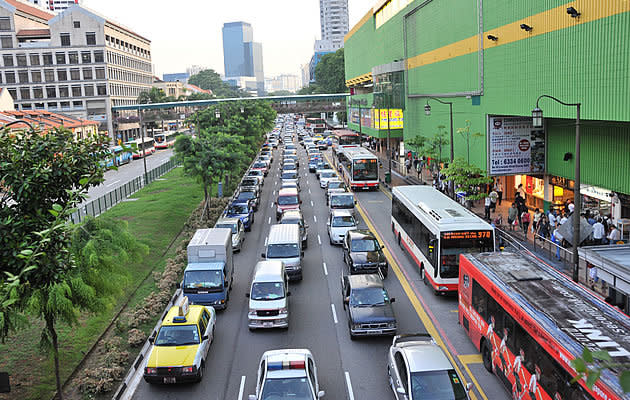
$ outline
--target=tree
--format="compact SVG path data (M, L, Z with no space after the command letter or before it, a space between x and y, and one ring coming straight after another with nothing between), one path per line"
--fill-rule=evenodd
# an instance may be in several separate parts
M191 94L187 97L188 102L189 101L202 100L207 100L215 98L214 96L208 93L203 93L195 92Z
M161 103L169 101L164 91L161 88L153 87L148 91L141 92L137 99L138 104ZM173 97L169 97L172 98L174 102L175 100Z
M303 87L302 88L298 90L297 94L300 95L306 95L313 94L318 90L318 86L314 83Z
M488 183L492 182L492 178L485 176L484 171L477 167L469 164L462 158L456 158L453 162L449 164L447 168L443 169L442 172L446 177L446 181L452 181L456 191L464 192L466 200L478 200L484 198L486 194L481 188Z
M609 352L604 350L598 351L592 351L585 347L583 347L582 356L571 360L571 365L578 373L572 382L576 382L579 379L586 379L586 386L591 389L600 377L603 370L612 369L619 371L619 382L624 393L630 393L630 363L626 362L614 362L612 357Z
M424 154L430 157L435 161L434 166L435 170L439 168L439 164L445 161L446 157L444 153L446 149L445 148L450 142L447 137L447 133L444 125L437 125L437 131L434 136L426 140L424 144L423 150Z
M344 49L341 48L334 53L331 53L324 55L315 67L315 80L317 83L317 93L343 93L347 91L345 79Z
M288 90L280 90L276 91L267 93L267 96L282 96L293 95L294 93Z
M405 147L408 147L414 150L418 153L421 153L427 141L427 138L423 136L418 135L405 141L404 140Z
M211 90L216 97L220 98L224 98L247 97L246 92L240 90L230 85L222 80L219 74L212 69L207 69L189 77L188 82L193 85L195 85L205 90Z
M473 142L475 139L484 136L479 132L471 133L471 121L466 119L465 124L466 126L463 128L458 128L456 132L463 137L466 142L467 150L467 162L470 163L470 143L472 138Z

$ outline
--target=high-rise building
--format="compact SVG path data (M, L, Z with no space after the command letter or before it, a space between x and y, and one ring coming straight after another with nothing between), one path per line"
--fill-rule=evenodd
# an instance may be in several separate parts
M75 4L81 4L83 0L22 0L27 1L43 8L49 10L53 12L58 12L62 11Z
M225 23L223 27L223 41L224 59L225 77L227 82L238 82L243 81L239 77L254 77L256 81L258 94L262 96L264 93L264 72L263 67L262 44L253 41L253 31L251 25L245 22L240 21L238 22Z
M349 32L348 0L320 0L321 41L327 41L330 48L325 50L334 51L344 46L344 36Z

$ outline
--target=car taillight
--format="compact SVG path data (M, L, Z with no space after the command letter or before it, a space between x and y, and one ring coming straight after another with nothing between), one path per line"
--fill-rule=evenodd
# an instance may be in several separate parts
M182 369L182 373L193 373L194 371L194 367L192 366L188 366L190 367L183 367Z
M147 367L145 368L145 372L147 375L156 374L157 374L157 368L153 368Z

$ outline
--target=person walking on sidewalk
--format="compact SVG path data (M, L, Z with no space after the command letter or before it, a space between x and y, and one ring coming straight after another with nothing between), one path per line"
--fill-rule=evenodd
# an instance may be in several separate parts
M514 224L515 222L518 218L518 211L516 203L512 203L512 204L508 211L508 223L510 227L511 230L514 230Z
M405 164L406 170L407 175L409 175L411 166L411 162L410 158L407 157L405 160Z
M499 180L496 185L496 189L495 189L498 195L498 205L501 205L502 201L503 193L503 186L501 182Z
M419 178L422 182L421 176L422 170L422 163L423 162L419 161L418 162L416 165L416 169L418 180Z
M490 214L491 204L492 202L490 196L486 196L484 200L484 218L489 221L490 219Z
M602 222L602 218L598 218L596 223L593 226L593 237L595 244L599 245L604 244L603 242L605 234L605 228Z
M526 209L521 215L521 220L523 232L524 232L525 236L527 236L527 232L530 224L530 215L528 211Z
M550 227L548 219L544 216L543 215L540 221L539 220L538 226L536 232L537 236L542 237L540 238L545 239L549 237L550 229Z
M495 189L493 188L491 192L490 191L489 196L491 200L491 210L492 212L496 212L497 201L498 201L499 196Z
M534 232L538 229L538 225L543 215L539 209L540 208L536 208L534 212L532 228L532 232Z

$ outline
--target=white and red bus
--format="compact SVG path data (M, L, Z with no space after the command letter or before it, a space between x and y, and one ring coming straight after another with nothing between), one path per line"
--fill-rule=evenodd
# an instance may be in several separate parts
M306 128L310 130L314 133L323 133L326 128L326 124L323 118L307 118L306 121Z
M170 147L174 146L177 135L180 133L176 131L166 131L168 132L154 134L155 149L166 149Z
M332 139L332 143L333 153L335 156L339 149L354 147L361 147L361 137L358 133L346 130L338 130L333 132Z
M366 190L378 189L379 183L378 158L366 149L361 147L350 147L341 149L337 153L337 157L332 159L335 160L337 167L341 166L341 172L342 178L351 189L355 190L359 189Z
M126 146L131 147L134 151L132 157L133 159L137 159L142 158L145 154L148 156L156 152L154 145L154 139L150 137L145 137L144 140L141 138L136 139L125 143Z
M421 185L395 186L392 191L392 214L391 219L392 229L400 245L406 249L417 265L424 283L432 287L435 294L454 292L458 290L459 272L459 256L463 253L479 253L495 250L495 232L493 227L485 221L439 191L430 186Z
M467 332L473 343L481 351L484 367L499 377L515 399L557 400L562 399L629 399L630 395L624 393L619 382L619 375L624 368L604 369L592 389L588 389L583 378L572 383L576 373L569 363L581 355L585 347L592 351L605 350L610 355L612 364L627 366L630 362L630 317L606 303L590 291L573 282L560 272L528 254L498 253L461 255L459 278L459 323ZM595 367L602 366L594 359Z

